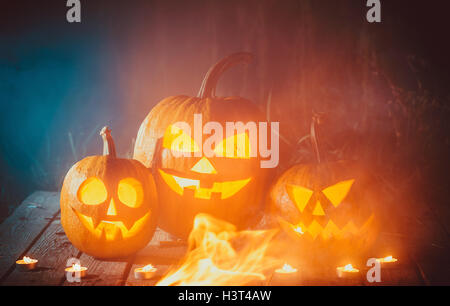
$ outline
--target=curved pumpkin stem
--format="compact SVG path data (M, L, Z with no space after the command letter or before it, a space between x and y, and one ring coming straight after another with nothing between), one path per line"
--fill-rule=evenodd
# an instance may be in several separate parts
M103 139L103 155L106 156L116 157L116 152L115 145L113 139L111 135L111 130L108 126L104 126L100 132L100 134Z
M217 63L209 69L203 80L201 87L197 96L202 99L215 97L215 92L216 86L221 75L227 70L233 66L241 62L248 63L254 58L253 54L246 52L238 52L230 55L222 59Z
M312 146L315 153L316 157L318 163L321 163L320 153L318 141L318 134L316 130L316 124L318 123L319 119L318 115L316 114L314 114L311 122L310 129L310 134Z

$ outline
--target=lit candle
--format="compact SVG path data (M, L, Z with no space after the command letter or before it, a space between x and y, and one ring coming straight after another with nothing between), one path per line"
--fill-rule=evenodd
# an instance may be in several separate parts
M299 272L298 274L298 269L293 267L290 265L286 263L285 262L283 266L282 267L275 270L274 273L272 277L272 282L275 284L279 284L283 285L294 284L298 282Z
M289 265L290 264L285 263L282 268L276 269L275 271L276 273L287 274L296 273L298 270Z
M150 264L140 268L136 268L134 271L135 278L138 279L150 279L156 274L157 268Z
M16 266L19 270L24 271L29 271L35 269L36 266L38 261L37 259L33 259L29 257L25 256L24 255L23 259L19 260L16 261Z
M395 258L391 255L383 258L377 258L377 261L380 262L381 266L383 267L387 267L387 266L391 267L395 266L398 261L399 260Z
M299 226L298 226L294 228L294 231L299 234L301 235L305 234L304 233L301 227Z
M352 264L348 264L342 267L338 267L336 268L337 276L340 278L358 278L360 274L359 275L359 270L353 267Z
M72 265L72 266L65 269L66 274L69 273L76 273L75 276L75 277L79 277L82 278L86 276L87 272L87 267L82 267L80 264L76 263Z

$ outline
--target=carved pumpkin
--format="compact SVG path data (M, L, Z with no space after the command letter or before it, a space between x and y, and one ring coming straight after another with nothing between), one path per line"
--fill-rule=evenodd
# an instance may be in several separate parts
M315 258L338 260L344 258L356 258L367 250L374 242L378 232L378 218L376 214L378 203L372 182L365 167L351 161L321 162L318 149L314 120L311 126L311 137L317 157L317 162L309 164L297 164L291 167L282 174L271 189L270 198L272 211L277 217L282 229L301 245L300 252L307 256L309 255Z
M105 127L100 133L104 142L104 149L103 156L89 156L78 162L70 169L66 176L62 187L60 203L61 209L61 223L70 241L80 250L90 255L100 258L116 258L128 256L145 246L151 239L155 229L157 212L157 198L155 184L147 168L135 160L117 158L114 144L109 128Z
M143 122L139 130L134 150L134 158L153 169L159 195L159 227L181 238L186 238L190 232L195 215L199 213L207 213L232 223L239 227L246 227L260 208L262 192L259 192L265 182L264 171L260 169L259 157L249 157L248 131L223 140L213 149L220 154L208 159L200 149L202 145L195 142L193 135L176 126L177 122L187 122L190 128L194 132L194 115L202 114L203 123L214 121L225 127L225 122L259 122L263 118L257 107L250 101L240 97L215 97L215 88L221 74L230 67L240 62L249 62L253 55L246 53L237 53L224 58L209 70L203 82L197 98L182 95L165 98L152 109ZM233 139L236 151L245 153L231 157L220 153L227 143ZM176 156L173 151L174 146L181 153L197 153L197 156Z

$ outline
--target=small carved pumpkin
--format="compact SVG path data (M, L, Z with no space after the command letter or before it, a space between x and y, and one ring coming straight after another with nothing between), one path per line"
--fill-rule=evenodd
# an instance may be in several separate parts
M202 145L195 142L193 136L176 126L176 122L186 122L190 126L190 130L194 132L194 115L201 115L204 123L213 121L225 126L227 122L259 122L264 118L256 106L250 101L240 97L215 97L215 88L221 74L230 67L240 62L248 62L253 56L248 53L237 53L224 58L209 70L205 77L197 98L182 95L165 98L152 109L143 122L139 130L134 150L134 157L148 167L152 167L158 189L160 205L159 227L181 238L186 238L192 229L194 217L199 213L207 213L232 223L240 228L247 226L259 210L263 194L260 190L265 182L265 171L260 168L258 157L251 157L246 153L232 157L225 154L219 154L210 158L206 157L200 149ZM248 132L232 136L238 152L249 152ZM201 153L196 156L187 156L176 157L173 151L174 146L181 153ZM214 149L219 152L232 140L224 138Z
M89 156L78 162L70 169L66 176L62 187L60 204L61 208L61 223L70 241L80 250L90 255L100 258L115 258L124 257L134 253L146 245L151 239L155 229L156 223L157 194L154 182L147 168L135 160L117 158L114 144L109 128L105 127L100 132L104 142L104 149L103 156Z
M297 164L291 167L282 174L271 189L270 197L272 212L276 215L283 230L302 245L301 251L305 256L310 255L316 259L333 258L337 260L344 258L354 258L368 250L377 237L378 229L377 211L378 201L369 175L364 167L355 162L349 161L321 162L318 149L316 134L313 121L311 128L311 137L317 157L317 163L305 164Z

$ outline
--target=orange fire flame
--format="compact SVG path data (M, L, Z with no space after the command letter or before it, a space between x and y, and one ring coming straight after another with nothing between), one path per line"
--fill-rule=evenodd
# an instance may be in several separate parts
M189 238L189 250L178 269L171 271L156 284L159 285L245 285L255 281L265 280L267 275L277 266L281 265L280 259L266 254L269 247L277 230L237 231L235 226L224 221L216 219L206 214L198 214L194 221L194 226Z

